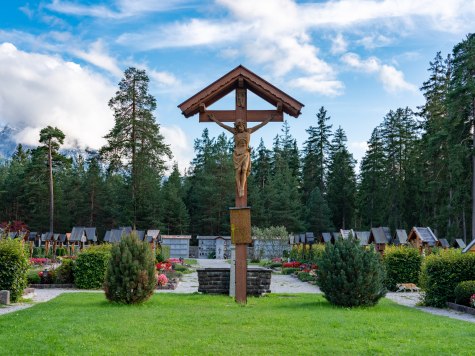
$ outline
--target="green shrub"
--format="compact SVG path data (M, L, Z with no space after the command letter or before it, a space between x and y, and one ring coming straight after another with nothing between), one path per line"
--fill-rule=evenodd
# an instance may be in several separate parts
M33 248L32 257L35 258L41 258L45 257L45 251L44 247L35 247Z
M296 261L304 263L316 264L318 259L321 257L325 250L325 245L321 244L315 244L311 245L311 247L307 245L304 250L303 245L293 246L289 254L289 256L292 261Z
M29 266L28 257L21 241L9 239L0 239L0 290L10 290L10 298L12 302L16 302L22 296L23 292L27 285L27 277Z
M422 261L422 257L417 249L404 246L389 246L385 249L385 253L383 260L387 274L385 284L387 289L394 291L397 289L396 285L400 283L410 283L419 284L419 278Z
M430 255L426 257L422 267L421 280L421 286L425 292L424 295L424 304L428 306L441 307L446 307L446 302L455 300L455 288L459 283L464 281L475 280L475 254L466 253L461 255L460 251L451 250L447 250L438 255Z
M60 247L56 249L56 256L63 256L67 255L67 251L66 248L62 247Z
M164 245L160 245L157 249L158 253L162 256L163 260L161 261L164 261L170 258L170 246Z
M384 285L385 274L384 267L379 256L373 249L367 250L360 247L359 242L353 239L338 239L335 245L327 244L324 252L322 256L317 262L319 267L317 282L325 297L329 302L335 305L347 307L360 306L370 306L375 305L386 292Z
M300 270L299 268L283 268L282 270L282 274L289 275L294 273Z
M27 276L27 280L28 284L40 284L41 282L41 278L38 273L39 273L39 270L35 269L36 270L29 270Z
M62 284L73 284L74 282L74 269L75 261L71 259L63 259L61 264L56 270L55 283Z
M459 283L456 287L454 291L455 297L455 302L458 304L469 306L470 299L472 295L475 295L475 280L470 280L472 281L464 281Z
M108 268L104 285L104 288L107 299L113 302L128 304L134 304L141 303L149 299L152 295L157 284L157 280L154 257L148 243L144 243L138 239L135 234L131 234L122 239L119 244L114 245L111 252L111 257Z
M175 264L173 267L174 270L178 272L180 272L187 273L191 271L185 266L180 264Z
M76 287L83 289L99 289L103 287L104 280L110 257L110 251L112 246L109 244L102 244L104 245L90 246L79 253L73 270L74 272L74 279Z
M303 272L298 272L297 275L298 279L304 282L313 281L315 281L316 280L314 275L309 274L311 273L301 271Z

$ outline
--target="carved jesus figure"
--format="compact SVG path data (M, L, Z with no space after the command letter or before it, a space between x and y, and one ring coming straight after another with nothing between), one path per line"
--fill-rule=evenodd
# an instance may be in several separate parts
M234 146L233 159L235 174L236 185L239 197L243 197L246 182L249 175L251 167L250 150L249 143L250 145L250 135L268 123L272 119L272 115L270 116L261 123L251 128L247 128L245 121L236 121L233 128L224 124L216 119L213 114L208 114L209 119L233 134L234 138Z

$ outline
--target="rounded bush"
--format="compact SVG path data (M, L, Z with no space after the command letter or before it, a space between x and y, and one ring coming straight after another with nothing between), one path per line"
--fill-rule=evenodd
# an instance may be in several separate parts
M454 250L447 250L438 255L431 254L425 258L422 269L421 278L421 286L424 291L424 304L428 306L439 307L445 307L447 302L451 302L455 300L455 289L459 282L475 280L475 254L471 253L462 254L458 251Z
M471 296L475 294L475 280L470 280L472 281L464 281L459 283L456 287L454 291L455 297L455 302L462 305L469 306Z
M157 274L155 266L155 259L149 245L139 240L135 234L131 234L122 239L120 243L113 246L111 253L111 257L107 271L104 288L107 299L113 302L128 304L142 303L151 297L157 285Z
M55 283L62 284L73 284L74 282L74 267L75 261L71 259L63 259L61 264L56 270Z
M14 302L18 301L23 294L23 290L27 287L27 277L29 265L28 258L22 243L18 240L4 239L0 239L0 290L10 290L10 300Z
M334 245L330 244L326 245L325 251L320 259L318 259L318 273L317 282L325 297L329 302L335 305L347 307L362 306L371 306L376 304L386 293L386 289L384 286L385 274L384 267L378 254L373 250L366 250L359 245L359 241L352 239L339 239Z
M402 246L388 246L385 250L383 260L387 274L385 284L387 289L394 291L397 289L396 285L402 283L410 283L419 284L419 278L422 262L422 257L419 253L418 250L410 247Z
M99 289L103 287L106 272L110 257L111 246L106 244L103 245L91 246L80 252L76 260L74 268L74 279L76 287L83 289Z

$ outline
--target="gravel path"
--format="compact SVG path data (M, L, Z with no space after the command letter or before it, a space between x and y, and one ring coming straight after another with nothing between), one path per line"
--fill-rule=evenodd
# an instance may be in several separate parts
M449 309L442 309L417 306L421 297L420 293L388 293L385 297L401 305L414 308L428 313L465 321L475 323L475 316L459 312ZM320 289L316 286L311 284L302 282L296 278L288 275L273 274L271 281L271 293L313 293L317 294L321 293ZM64 293L88 292L103 293L97 290L89 291L74 289L36 289L33 295L26 297L32 299L33 303L21 303L3 307L0 306L0 315L10 313L31 307L36 303L46 302ZM197 292L198 288L198 280L197 271L189 274L184 274L176 289L174 290L157 290L156 293L182 293L189 294ZM214 268L230 267L229 263L225 260L216 260L198 259L199 268L215 267Z

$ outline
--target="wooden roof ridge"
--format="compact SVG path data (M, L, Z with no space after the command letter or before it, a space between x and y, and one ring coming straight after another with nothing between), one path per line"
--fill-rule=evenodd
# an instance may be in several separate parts
M235 68L218 79L177 106L186 118L193 116L200 111L200 104L211 105L229 93L237 87L239 79L244 79L247 88L267 102L275 106L280 102L282 103L282 110L289 115L295 117L299 117L301 108L305 105L284 92L267 81L240 64Z

